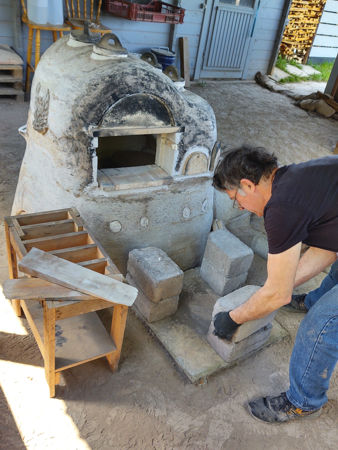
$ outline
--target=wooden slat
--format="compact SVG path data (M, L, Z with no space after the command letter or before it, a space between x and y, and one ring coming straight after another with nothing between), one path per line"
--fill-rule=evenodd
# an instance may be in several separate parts
M64 209L60 210L56 210L52 211L35 213L13 216L12 217L18 220L18 221L21 226L25 225L29 225L42 223L47 222L53 222L68 219L68 209Z
M39 300L44 299L61 299L84 300L92 300L93 297L75 290L72 290L54 283L38 278L20 278L16 279L10 279L5 281L3 285L3 292L7 299Z
M82 262L83 261L96 259L100 256L96 244L86 244L86 245L67 248L63 249L53 250L49 252L54 255L69 261L76 263Z
M19 269L23 272L33 276L36 276L72 289L79 290L90 295L115 303L131 306L134 302L137 295L137 289L133 287L115 280L111 278L80 266L40 250L36 248L32 248L30 252L19 262Z
M179 40L180 52L180 56L181 74L185 81L185 87L190 87L190 70L189 57L190 59L189 52L189 47L188 38L186 37L180 37Z
M175 133L179 131L180 127L132 127L128 126L122 127L114 127L112 128L103 126L102 128L93 129L91 130L94 136L98 136L102 137L107 136L143 135L152 134L164 134Z
M23 234L22 240L32 239L40 237L45 237L53 235L64 234L75 231L75 225L73 219L68 219L64 220L51 222L48 222L30 225L26 225L21 227Z
M27 251L34 247L42 250L49 251L61 249L64 249L71 246L82 245L89 243L89 235L85 230L80 232L76 232L70 233L54 236L50 236L43 238L32 239L24 241L24 245Z

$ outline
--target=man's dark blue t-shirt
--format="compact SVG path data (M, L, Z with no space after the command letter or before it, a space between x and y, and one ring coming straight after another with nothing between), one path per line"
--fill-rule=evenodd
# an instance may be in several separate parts
M277 254L287 250L299 242L318 248L338 252L338 156L329 156L303 163L284 166L277 170L272 185L272 194L264 210L264 222L268 237L269 253Z

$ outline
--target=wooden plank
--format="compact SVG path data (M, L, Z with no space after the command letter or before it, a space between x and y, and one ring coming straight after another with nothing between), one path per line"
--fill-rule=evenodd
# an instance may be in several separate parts
M19 269L23 272L30 274L28 275L36 276L61 285L111 302L128 306L132 305L137 295L137 289L133 287L115 280L111 278L52 255L36 248L32 248L30 252L19 262Z
M321 57L336 58L338 49L336 48L321 47L317 47L313 46L310 53L310 57Z
M181 74L185 81L185 87L190 87L190 79L189 50L189 45L188 38L186 37L180 37L179 39L180 55L180 60Z
M95 128L91 129L93 135L101 137L110 136L140 135L153 134L166 134L175 133L179 131L180 127L132 127L127 126L123 127L118 127L108 128L110 127Z
M328 47L332 48L336 48L336 52L337 51L338 45L338 25L337 28L337 36L330 36L316 35L313 44L315 46Z
M325 11L328 12L333 12L338 13L338 1L334 0L327 0L325 6Z
M89 312L93 312L111 307L111 303L104 300L98 299L93 299L90 301L85 302L73 301L75 302L69 301L62 302L56 301L46 301L47 305L51 308L55 308L55 314L56 320L60 320L78 315L85 314Z
M20 238L23 238L25 234L24 233L22 229L17 220L18 219L12 218L12 223L17 233Z
M324 11L321 18L321 23L336 25L338 24L338 16L336 13L326 12Z
M49 298L58 299L93 300L93 297L74 290L69 289L54 283L38 278L19 278L17 279L10 279L5 281L3 285L3 290L4 294L7 299L15 299L32 300L51 299Z
M60 371L105 356L116 349L115 344L105 329L102 323L95 312L85 314L61 320L58 322L56 331L57 335L55 339L55 370ZM22 303L25 303L24 311L28 313L31 318L34 325L35 331L34 336L43 336L43 309L38 302L28 300ZM43 346L41 350L43 355Z
M27 250L28 251L34 247L42 250L49 251L61 249L64 249L68 247L73 247L77 245L81 245L88 244L89 238L88 234L85 230L80 232L76 232L42 238L31 239L24 241L24 245Z
M59 210L55 210L46 212L42 212L13 216L11 217L16 218L21 226L25 225L29 225L47 222L52 222L56 221L69 219L68 214L68 209L63 209Z
M320 23L317 30L317 34L322 35L333 36L337 36L338 34L338 32L337 25L328 24Z
M75 225L72 219L68 219L64 220L51 222L48 222L30 225L25 225L21 227L23 234L23 240L32 239L40 237L45 237L53 235L64 234L71 232L77 231L75 229Z
M48 252L59 257L75 263L96 259L100 256L98 253L97 244L86 244L86 245L67 248L65 249L52 250Z

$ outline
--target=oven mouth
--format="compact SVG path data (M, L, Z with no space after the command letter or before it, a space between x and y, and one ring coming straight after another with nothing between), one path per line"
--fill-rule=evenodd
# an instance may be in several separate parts
M175 174L175 164L177 157L177 144L181 138L180 127L123 127L97 128L91 130L93 138L91 147L92 153L93 181L98 187L107 190L118 190L158 186L171 183Z

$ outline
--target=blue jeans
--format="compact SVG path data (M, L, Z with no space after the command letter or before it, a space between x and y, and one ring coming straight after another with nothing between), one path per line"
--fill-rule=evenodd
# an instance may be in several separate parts
M320 287L312 291L306 295L305 302L308 311L299 328L291 358L289 371L290 381L290 387L286 394L292 404L306 411L311 411L319 408L327 402L326 392L329 387L330 379L338 359L338 259L332 266L330 272L321 283Z

